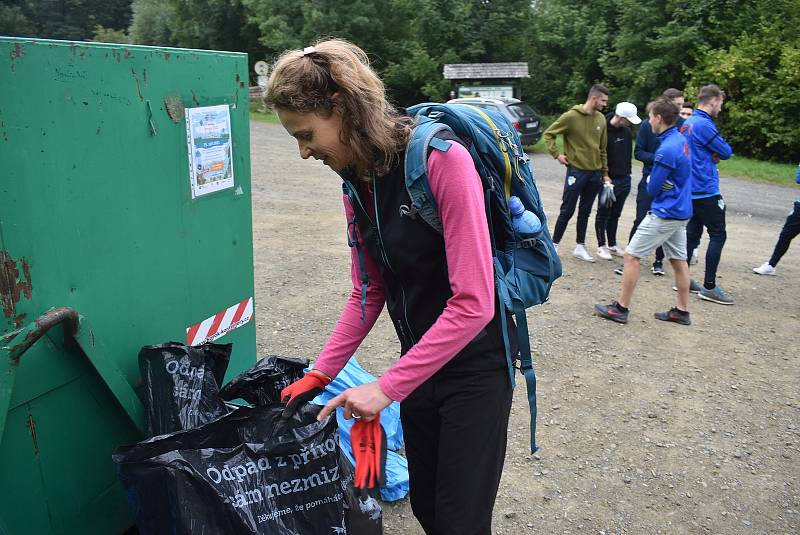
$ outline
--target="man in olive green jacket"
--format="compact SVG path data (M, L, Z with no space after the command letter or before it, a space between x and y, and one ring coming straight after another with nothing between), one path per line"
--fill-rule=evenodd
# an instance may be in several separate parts
M586 230L593 203L601 189L604 181L610 182L607 165L607 141L606 120L602 113L608 102L608 89L602 85L597 84L592 87L584 104L575 106L560 116L544 133L545 142L551 155L567 168L562 203L552 237L557 249L569 221L573 215L580 199L577 223L577 245L573 255L582 260L594 262L594 258L587 251L585 245ZM562 135L565 155L559 153L556 144L557 135Z

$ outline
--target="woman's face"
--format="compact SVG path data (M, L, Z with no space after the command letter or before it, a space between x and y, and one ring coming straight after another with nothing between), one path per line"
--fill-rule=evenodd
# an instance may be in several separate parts
M351 152L341 140L342 120L340 113L334 110L330 117L325 118L318 114L311 112L303 113L277 108L276 113L281 123L288 133L297 140L300 156L304 159L311 157L317 160L322 160L325 165L338 172L348 166L352 159Z

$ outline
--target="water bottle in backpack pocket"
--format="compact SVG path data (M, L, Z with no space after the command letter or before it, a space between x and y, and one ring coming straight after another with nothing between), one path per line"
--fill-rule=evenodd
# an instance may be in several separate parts
M532 212L526 209L519 197L515 196L509 197L509 206L512 218L512 225L516 233L522 238L536 238L541 234L542 224L539 218Z
M548 298L552 282L561 275L561 265L554 248L545 222L546 217L534 184L521 180L514 180L509 190L510 195L506 204L502 193L496 194L493 202L506 205L509 215L506 221L499 221L500 226L504 226L509 230L505 234L505 239L497 232L496 259L499 268L496 273L500 287L500 295L508 311L515 311L521 305L525 309L544 302Z

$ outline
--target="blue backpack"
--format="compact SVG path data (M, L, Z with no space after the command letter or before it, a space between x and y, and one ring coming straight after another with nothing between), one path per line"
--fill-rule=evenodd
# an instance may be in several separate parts
M447 151L451 146L444 139L456 139L469 150L484 187L486 212L492 244L496 291L499 299L508 311L514 314L518 331L520 368L526 380L531 417L531 451L536 453L536 380L531 352L525 309L547 301L552 283L562 274L561 263L547 228L546 217L527 156L524 151L518 134L501 114L469 105L424 103L408 108L407 112L418 120L407 148L405 163L405 182L412 204L409 215L414 218L417 214L440 234L443 229L436 203L429 186L427 174L427 157L431 150ZM517 196L526 208L539 218L543 226L540 237L524 240L513 230L508 202L510 196ZM506 355L511 383L515 386L516 382L505 314L500 314Z

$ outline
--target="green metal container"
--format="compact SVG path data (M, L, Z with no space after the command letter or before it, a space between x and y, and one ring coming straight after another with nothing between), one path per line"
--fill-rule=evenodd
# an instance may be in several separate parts
M246 54L13 38L0 38L0 301L0 534L114 534L131 526L131 516L110 455L117 446L142 439L143 410L134 388L140 379L137 356L141 346L173 340L200 339L233 328L218 341L234 343L228 379L255 363L255 323L252 319L253 269ZM234 176L217 191L205 194L199 184L208 176L195 141L187 137L186 116L195 108L221 105L229 117L229 127L207 135L218 140ZM192 189L190 177L195 176L199 188Z

